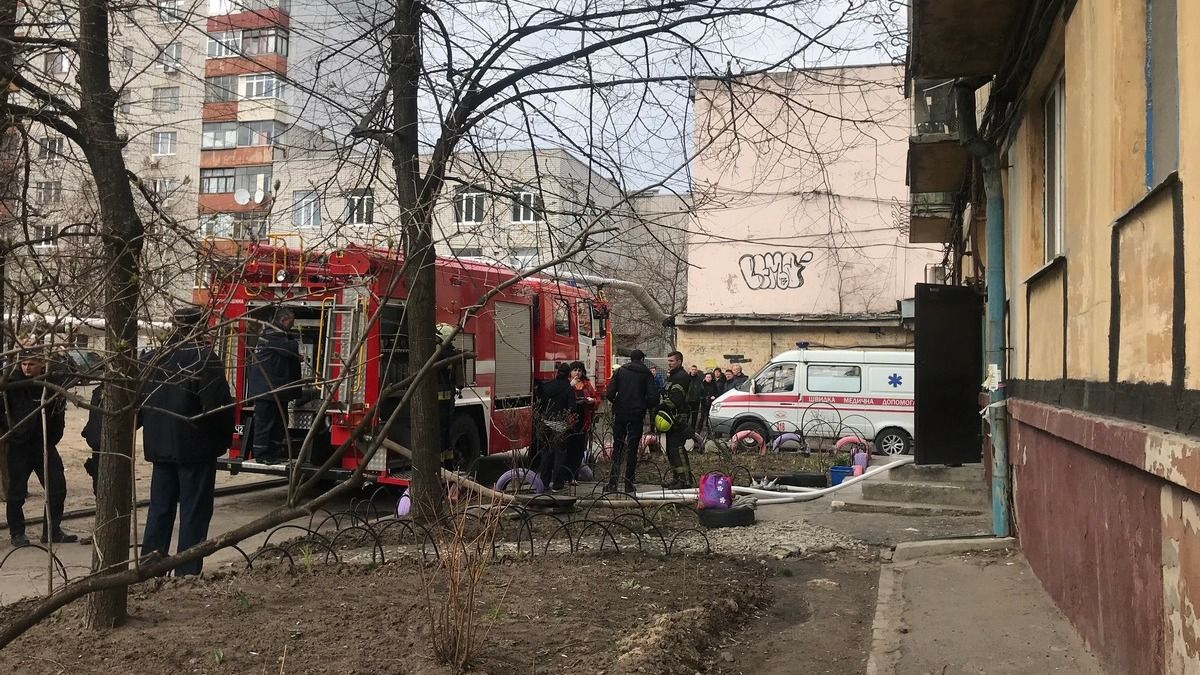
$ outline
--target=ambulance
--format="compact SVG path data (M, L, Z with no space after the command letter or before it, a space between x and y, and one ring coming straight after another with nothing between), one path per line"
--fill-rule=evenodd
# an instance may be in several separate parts
M914 359L913 351L835 350L801 348L779 354L739 389L727 391L715 400L711 407L709 425L718 436L731 436L746 430L756 432L767 442L786 434L797 434L803 443L814 443L854 436L873 442L875 453L894 455L911 453L914 442Z

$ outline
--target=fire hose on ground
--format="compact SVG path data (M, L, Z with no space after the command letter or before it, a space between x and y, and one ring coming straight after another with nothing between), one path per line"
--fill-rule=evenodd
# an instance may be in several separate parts
M757 505L770 505L812 501L914 461L913 457L907 456L868 469L859 475L847 478L837 485L824 488L814 488L782 485L769 489L733 485L733 494L755 496ZM694 504L698 498L698 489L674 490L659 489L640 492L634 495L632 499L612 499L602 496L588 500L596 506L623 508L638 507L644 501L685 504ZM540 496L511 494L494 490L458 473L442 468L441 478L503 505L526 504ZM383 440L383 446L411 459L412 451L390 440Z

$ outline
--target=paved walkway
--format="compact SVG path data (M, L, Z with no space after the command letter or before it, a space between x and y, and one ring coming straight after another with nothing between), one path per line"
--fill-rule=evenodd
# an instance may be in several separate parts
M924 559L900 564L884 564L880 579L880 600L875 617L872 655L867 672L871 675L951 675L1053 673L1067 675L1102 675L1105 671L1047 595L1022 555L1016 551L993 551Z

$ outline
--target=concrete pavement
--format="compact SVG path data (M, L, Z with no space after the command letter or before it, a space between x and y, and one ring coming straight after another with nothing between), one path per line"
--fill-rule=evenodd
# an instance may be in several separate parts
M875 615L872 652L867 671L869 675L950 675L1054 673L1065 675L1103 675L1104 669L1049 598L1019 551L1000 549L921 559L907 563L885 564L881 570L879 602Z

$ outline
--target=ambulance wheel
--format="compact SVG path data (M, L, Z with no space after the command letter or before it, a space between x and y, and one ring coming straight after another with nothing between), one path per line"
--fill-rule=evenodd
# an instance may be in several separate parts
M732 448L735 453L740 451L743 452L751 451L756 453L761 452L763 448L770 442L769 437L769 432L765 424L753 419L747 419L738 422L732 427L731 438L740 432L745 431L751 431L755 433L762 439L763 447L749 447L744 446Z
M753 508L742 506L734 506L726 509L699 509L698 514L699 522L707 528L712 529L726 527L740 527L753 525L755 521L755 512Z
M912 448L912 438L905 430L895 427L890 427L882 430L875 438L875 452L882 455L897 456L909 454Z
M469 471L473 470L482 454L482 438L477 424L471 416L464 414L458 414L453 419L450 430L450 442L455 454L455 460L460 468Z

